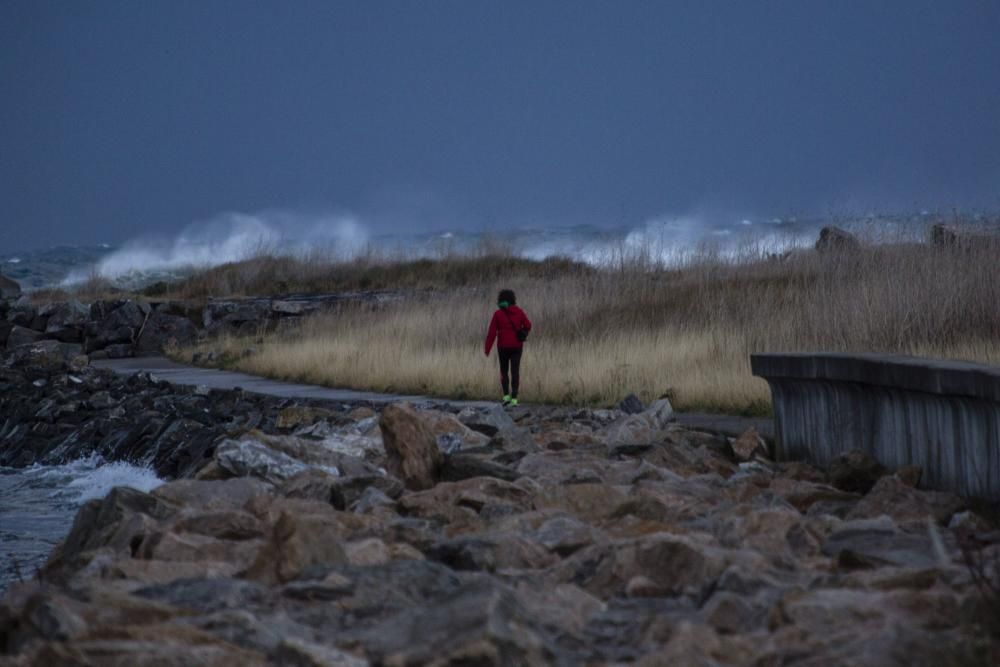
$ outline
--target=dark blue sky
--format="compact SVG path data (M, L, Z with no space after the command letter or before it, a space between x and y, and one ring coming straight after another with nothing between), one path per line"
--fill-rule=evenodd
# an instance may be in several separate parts
M1000 1L984 1L592 2L258 2L242 1L58 2L0 0L0 248L23 248L61 242L118 241L147 232L168 233L222 211L352 211L375 229L544 224L636 224L652 216L701 212L746 216L960 207L1000 208Z

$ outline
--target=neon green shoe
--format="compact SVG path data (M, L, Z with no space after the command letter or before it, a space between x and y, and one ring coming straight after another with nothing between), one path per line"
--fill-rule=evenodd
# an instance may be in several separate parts
M518 404L518 399L516 398L511 398L508 404L511 407L516 407Z
M503 406L507 406L511 401L512 400L510 395L508 394L509 395L504 395L502 398L502 404Z

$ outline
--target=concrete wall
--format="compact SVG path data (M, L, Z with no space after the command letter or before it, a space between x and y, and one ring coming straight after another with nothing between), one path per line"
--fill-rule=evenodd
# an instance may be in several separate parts
M751 355L753 374L767 379L772 391L775 415L777 455L779 459L804 459L823 464L841 452L856 448L867 451L886 466L919 465L923 470L922 485L966 495L1000 500L1000 367L878 354L799 353Z

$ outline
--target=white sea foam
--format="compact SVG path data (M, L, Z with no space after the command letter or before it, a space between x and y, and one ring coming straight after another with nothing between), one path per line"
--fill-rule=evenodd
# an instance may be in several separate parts
M205 268L242 260L261 254L305 254L320 252L328 256L349 257L361 251L367 242L369 235L357 219L348 215L334 214L308 215L277 211L266 211L252 214L233 212L221 214L209 220L191 224L173 239L143 237L129 241L104 257L93 267L71 272L63 284L79 283L94 274L113 279L139 274L152 274Z
M120 486L129 487L140 491L148 492L164 483L157 477L154 471L148 468L142 468L123 462L113 462L111 463L100 463L76 476L66 485L67 489L77 494L75 502L82 503L94 498L103 498L112 488Z
M33 466L20 472L25 484L38 489L49 489L51 498L74 504L81 504L91 499L104 497L112 488L119 486L128 487L147 492L164 483L151 469L137 466L124 462L106 462L101 456L93 455L64 464L52 466Z

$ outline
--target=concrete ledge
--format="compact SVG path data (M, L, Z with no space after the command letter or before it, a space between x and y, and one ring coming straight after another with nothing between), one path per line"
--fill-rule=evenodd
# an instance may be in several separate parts
M1000 367L879 354L796 353L751 355L752 372L768 381L773 395L777 455L783 459L804 459L823 464L844 451L857 448L868 452L889 468L918 464L923 470L923 482L929 487L952 491L964 495L1000 500Z
M774 378L809 380L813 379L848 382L952 396L964 396L1000 402L1000 367L964 362L935 360L909 356L868 353L853 354L839 353L787 353L783 354L756 354L751 356L751 365L754 375L767 379Z

